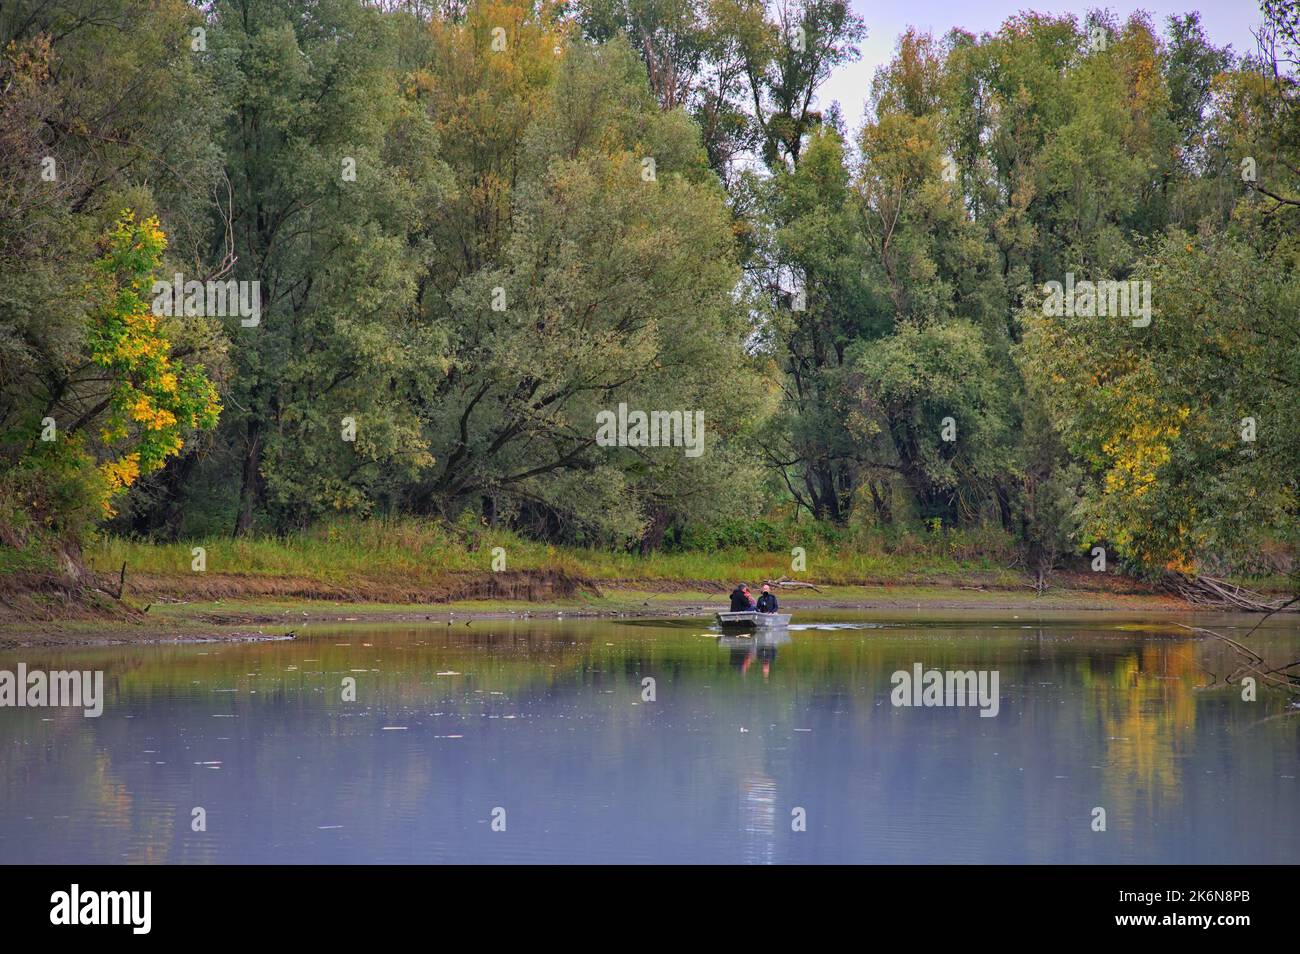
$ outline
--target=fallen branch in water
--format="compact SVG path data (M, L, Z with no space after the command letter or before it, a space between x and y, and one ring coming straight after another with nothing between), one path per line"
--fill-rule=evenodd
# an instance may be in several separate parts
M1269 665L1263 657L1242 643L1209 629L1176 623L1181 628L1211 636L1223 642L1233 649L1243 660L1243 665L1225 677L1225 682L1229 684L1239 683L1241 679L1247 676L1254 676L1262 683L1300 698L1300 675L1292 675L1286 671L1300 665L1300 660L1278 667L1268 668ZM1217 681L1217 674L1211 673Z

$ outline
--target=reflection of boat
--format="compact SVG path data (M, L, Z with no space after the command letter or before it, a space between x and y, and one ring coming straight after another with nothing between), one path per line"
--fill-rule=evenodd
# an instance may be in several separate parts
M762 613L754 611L743 611L741 612L720 612L716 614L717 623L724 629L767 629L784 627L788 625L792 614Z
M734 651L740 651L762 655L774 655L777 648L791 643L791 636L787 630L774 628L750 634L725 633L718 637L718 646Z
M767 678L776 659L778 647L791 642L791 636L785 627L771 627L747 633L736 632L724 633L718 637L718 645L728 650L731 664L744 675L756 660L761 663L764 678Z

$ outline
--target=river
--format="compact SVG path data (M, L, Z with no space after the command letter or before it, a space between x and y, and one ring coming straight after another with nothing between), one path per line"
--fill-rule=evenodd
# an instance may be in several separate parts
M472 623L305 625L293 641L17 651L0 654L0 669L102 670L104 712L94 719L73 708L0 708L0 863L666 862L1289 863L1300 856L1300 714L1282 694L1261 689L1256 702L1225 681L1238 659L1221 640L1191 637L1165 616L965 612L859 613L798 611L788 633L763 639L719 638L707 620L480 620ZM997 674L995 705L894 705L896 675L928 670ZM1276 666L1300 658L1300 626L1273 618L1249 641ZM1257 619L1202 617L1226 635L1240 636Z

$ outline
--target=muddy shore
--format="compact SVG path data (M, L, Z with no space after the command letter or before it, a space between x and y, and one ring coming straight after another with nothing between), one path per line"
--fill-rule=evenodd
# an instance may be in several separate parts
M7 612L0 614L0 648L261 640L291 638L306 626L346 623L465 625L488 620L700 617L705 620L725 605L726 584L712 581L584 581L558 574L529 578L521 574L510 579L453 580L431 599L386 582L373 588L354 584L336 591L316 585L303 589L281 580L250 578L207 578L198 592L185 580L136 580L135 590L119 600L103 598L78 602L64 594L63 600L6 599ZM1039 595L1032 587L1001 588L974 582L840 586L780 593L782 609L807 617L819 610L850 611L1121 611L1139 613L1190 613L1198 610L1184 601L1126 580L1069 579Z

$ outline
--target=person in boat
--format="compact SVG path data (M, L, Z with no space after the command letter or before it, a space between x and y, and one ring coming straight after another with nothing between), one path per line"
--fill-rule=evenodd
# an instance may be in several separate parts
M730 595L730 612L748 612L755 610L755 604L750 595L748 587L743 584L739 584L736 588Z
M775 614L778 610L778 602L769 585L765 583L762 587L762 592L758 600L756 608L758 612L768 614Z

